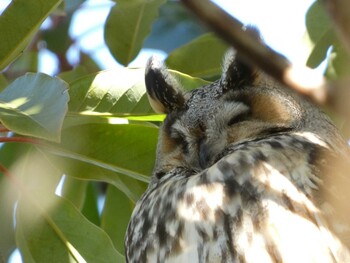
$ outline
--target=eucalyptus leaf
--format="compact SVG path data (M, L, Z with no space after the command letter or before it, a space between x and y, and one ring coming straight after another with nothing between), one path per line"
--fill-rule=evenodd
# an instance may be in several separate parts
M170 73L173 74L176 78L181 84L184 90L189 91L208 84L212 83L213 82L209 81L199 78L190 76L190 75L174 70L169 70Z
M150 106L149 106L144 85L144 69L131 69L121 68L123 69L112 70L99 72L95 74L88 75L70 83L70 95L71 99L69 105L69 112L77 114L82 113L86 115L93 112L109 113L118 115L131 114L145 114L153 112Z
M133 210L134 205L123 193L113 186L109 185L107 189L105 202L102 214L101 221L101 228L107 232L111 238L117 250L123 254L124 254L124 238L126 231L127 226Z
M330 30L331 26L331 23L329 17L325 11L324 8L320 2L316 1L310 6L306 14L305 20L307 32L311 41L315 43L323 37L326 32Z
M14 226L15 226L14 216L15 206L18 200L19 194L19 189L15 187L12 180L6 176L0 173L0 238L0 258L7 262L7 260L16 247L15 232ZM24 155L28 152L31 147L27 144L13 143L5 143L0 148L0 156L1 164L9 170L11 171L12 167L16 166L17 161Z
M207 29L200 23L198 21L188 9L179 1L168 1L163 5L161 7L159 16L153 24L151 33L146 39L144 43L144 48L163 50L164 52L168 53L181 46L189 42L202 34L207 33Z
M336 38L329 18L321 4L316 0L310 7L307 12L305 21L306 25L308 39L310 40L309 46L310 50L310 54L306 63L308 67L315 68L323 62L321 61L325 60L329 48L333 45Z
M110 239L104 231L90 222L71 204L67 201L61 198L51 196L52 204L52 209L43 209L42 199L22 198L18 205L16 218L17 226L16 235L22 255L30 262L69 262L73 259L77 262L123 262L123 256L115 250Z
M82 209L85 201L86 196L87 188L89 182L85 180L81 180L67 176L65 176L63 182L61 190L59 194L63 197L68 200L80 210Z
M16 58L23 53L25 48L38 30L41 24L56 7L60 4L62 0L47 0L43 1L31 0L17 0L11 2L0 17L0 31L2 34L2 40L0 43L0 70L4 69L8 65Z
M14 250L15 250L16 246L14 227L14 216L13 218L14 211L14 207L17 201L18 195L17 189L15 189L8 178L0 178L0 214L1 212L0 221L0 236L2 237L0 240L0 244L1 258L6 261Z
M349 55L342 45L339 42L334 44L332 51L328 58L328 62L325 74L329 79L334 79L345 78L350 76L349 67L350 69L350 57Z
M336 38L335 39L334 31L332 30L328 30L315 44L310 54L306 63L307 66L312 68L316 68L318 66L326 59L328 50L329 50L330 46L334 43Z
M143 192L152 170L154 163L158 133L158 129L154 126L137 125L133 124L125 125L97 124L84 124L86 125L73 126L64 130L62 134L62 140L60 145L50 147L45 151L57 157L52 161L60 166L64 174L81 179L107 182L114 185L131 199L135 202Z
M102 184L98 182L89 182L86 193L86 196L83 208L81 211L84 216L91 222L98 226L100 226L100 214L99 207L100 197L101 199L100 191L98 191L98 188L101 188ZM101 194L104 195L104 193Z
M20 195L20 192L17 185L15 180L11 180L9 176L12 172L12 168L15 167L19 159L21 159L29 150L31 146L24 144L6 143L1 146L0 151L0 155L1 165L7 168L10 173L6 175L0 173L0 236L3 238L0 238L0 245L1 259L7 259L16 247L15 232L14 225L15 227L14 213L16 204Z
M148 101L144 80L144 68L136 69L122 68L122 69L103 71L83 77L71 82L69 91L70 95L69 110L68 117L76 119L72 122L79 123L85 118L97 116L112 117L125 117L131 120L158 121L164 119L164 116L159 117L155 115ZM201 79L192 77L186 74L171 70L169 72L175 76L182 84L187 91L209 83ZM108 120L95 120L92 122L108 122Z
M166 0L150 0L146 1L134 0L129 0L127 1L117 1L117 3L111 10L106 22L105 29L105 40L110 51L118 62L126 66L136 57L139 52L146 37L150 32L152 23L158 16L159 8Z
M67 111L69 98L67 88L67 84L62 80L40 73L29 73L17 79L4 90L0 94L0 119L3 125L14 132L24 135L36 137L58 142L60 138L61 129L65 115Z
M168 57L166 61L167 65L172 69L188 74L194 77L200 77L211 78L215 76L220 75L221 71L222 61L224 55L227 50L228 46L218 38L212 34L206 34L197 38L191 42L173 51Z
M8 84L8 82L6 77L2 72L0 75L0 93Z

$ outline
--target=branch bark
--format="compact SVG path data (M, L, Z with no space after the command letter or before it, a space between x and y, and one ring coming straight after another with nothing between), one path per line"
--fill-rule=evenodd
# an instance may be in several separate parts
M336 33L337 33L340 40L347 51L347 52L350 56L350 1L348 0L324 0L323 2L326 10L331 18L333 22Z
M347 107L343 107L336 105L340 100L341 94L338 92L345 89L335 89L334 87L339 85L336 83L328 83L323 76L321 76L314 71L306 67L295 67L284 57L262 43L258 42L255 38L243 30L242 23L208 0L181 0L184 5L209 27L220 37L236 49L247 63L258 67L281 83L296 90L300 93L309 97L317 104L330 106L331 108L350 118L350 111ZM340 1L348 1L346 0L337 0Z

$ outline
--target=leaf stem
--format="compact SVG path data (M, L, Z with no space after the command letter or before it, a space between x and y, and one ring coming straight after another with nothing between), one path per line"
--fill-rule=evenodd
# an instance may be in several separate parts
M8 129L4 127L0 127L0 131L1 133L4 132L10 132L10 130L8 130Z
M6 177L13 185L17 190L21 192L25 192L25 189L19 180L7 169L4 165L0 163L0 173L4 174Z
M43 142L39 140L33 138L23 137L0 137L0 143L11 142L19 142L28 143L36 145L43 145Z

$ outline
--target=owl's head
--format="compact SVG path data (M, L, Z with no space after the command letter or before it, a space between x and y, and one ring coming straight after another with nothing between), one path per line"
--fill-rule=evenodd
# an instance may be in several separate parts
M150 103L155 111L166 114L166 118L160 130L156 163L154 174L157 178L177 167L184 167L198 172L212 165L230 145L243 143L249 140L256 140L277 134L295 132L313 132L319 137L326 137L331 133L336 132L326 117L314 106L288 89L283 87L255 68L247 66L232 50L225 55L222 77L213 83L188 92L184 91L176 78L169 73L163 63L152 58L148 61L145 80Z

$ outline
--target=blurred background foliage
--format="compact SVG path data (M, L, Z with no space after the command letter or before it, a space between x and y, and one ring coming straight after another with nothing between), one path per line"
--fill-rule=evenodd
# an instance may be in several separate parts
M10 2L0 17L0 30L3 40L0 44L0 66L2 71L0 77L0 143L0 262L8 262L11 254L18 249L24 262L120 262L124 262L123 247L124 234L133 206L147 186L154 162L159 125L165 116L153 113L148 103L143 80L144 68L127 68L144 48L159 50L164 53L167 65L188 90L215 79L220 75L222 58L228 47L205 28L177 1L155 0L115 0L104 24L104 39L112 56L122 67L102 71L101 67L91 54L80 49L73 49L76 41L69 32L74 15L86 1L80 0L45 0L19 0ZM314 69L322 63L326 63L325 75L332 79L339 79L349 74L349 59L336 37L330 22L321 5L316 1L309 9L306 15L307 37L309 41L309 58L305 63ZM49 51L54 58L56 71L50 76L39 72L39 60L42 53ZM346 130L348 123L342 120L344 133L349 139L349 134ZM71 49L75 50L74 59L70 59Z

